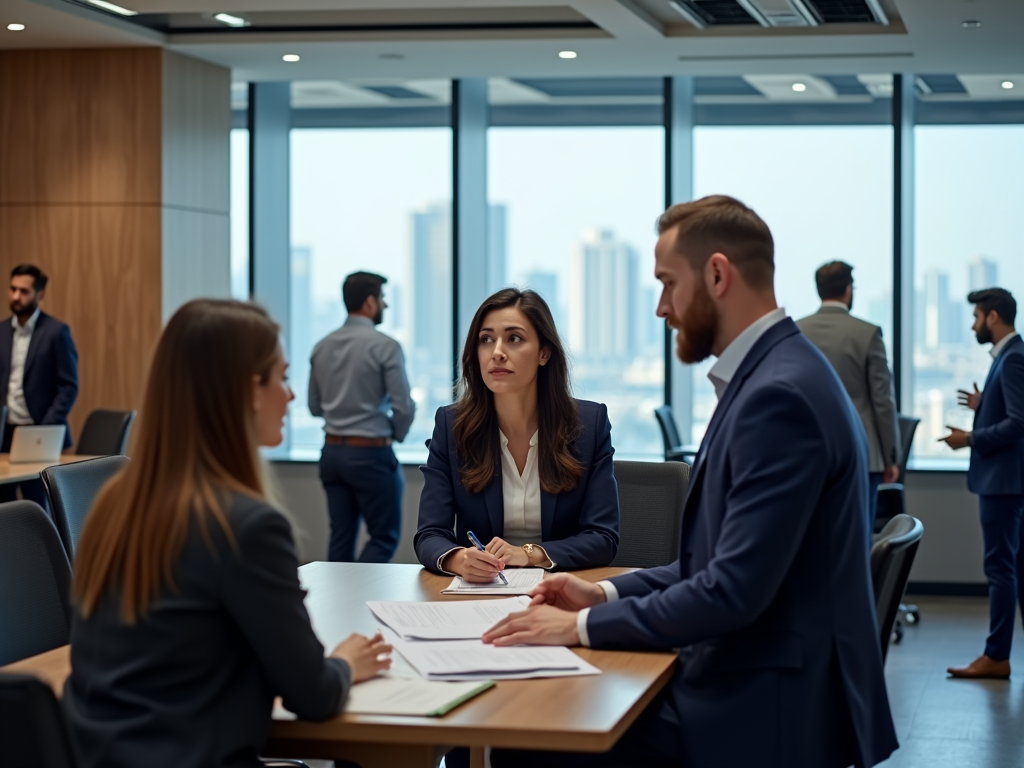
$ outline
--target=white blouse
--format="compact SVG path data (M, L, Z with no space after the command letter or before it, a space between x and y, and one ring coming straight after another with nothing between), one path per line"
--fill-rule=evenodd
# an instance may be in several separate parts
M502 538L510 544L517 547L527 543L535 543L540 541L542 528L541 505L541 493L537 455L538 431L531 437L527 459L521 476L514 459L508 448L508 438L499 430L501 449L501 462L504 517L504 533Z

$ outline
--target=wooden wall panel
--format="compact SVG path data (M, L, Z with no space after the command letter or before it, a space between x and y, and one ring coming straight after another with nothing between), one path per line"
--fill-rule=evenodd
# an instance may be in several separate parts
M0 203L161 203L162 50L156 47L136 49L0 51Z
M80 394L71 415L72 434L77 436L88 413L95 408L137 409L141 403L146 372L161 328L160 303L161 265L161 207L155 206L28 206L0 205L0 268L5 282L13 265L26 260L39 264L50 277L43 309L69 325L79 353Z

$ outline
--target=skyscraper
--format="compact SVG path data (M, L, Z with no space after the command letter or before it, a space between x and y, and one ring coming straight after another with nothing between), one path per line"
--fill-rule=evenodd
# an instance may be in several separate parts
M979 255L969 263L969 278L968 283L970 291L974 291L998 286L998 271L997 264L981 255Z
M625 360L635 354L636 328L636 287L637 253L631 246L616 239L612 230L588 230L572 254L569 312L569 341L574 353L578 358L604 361Z
M450 206L446 203L432 205L412 214L412 239L411 258L412 295L403 297L412 304L405 316L412 319L410 338L414 348L428 350L446 359L451 345L450 312L445 313L444 308L452 306L451 243L451 223Z
M936 269L929 269L924 276L924 341L926 349L934 349L941 345L959 343L962 339L961 331L963 308L960 302L954 302L949 299L948 274Z

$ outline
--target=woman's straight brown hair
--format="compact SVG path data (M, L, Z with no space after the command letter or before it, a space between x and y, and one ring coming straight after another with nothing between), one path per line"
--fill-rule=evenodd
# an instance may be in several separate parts
M256 428L252 410L254 375L265 383L279 355L279 329L262 308L252 304L223 300L195 300L184 305L174 314L160 338L150 370L130 464L101 490L84 526L75 557L72 595L83 616L90 616L107 590L119 590L122 621L132 624L157 600L163 586L175 587L174 568L194 518L208 542L211 517L233 543L225 507L229 492L264 498L266 493L258 452Z
M487 314L493 310L515 307L523 313L538 334L541 349L548 349L551 357L537 372L539 441L538 450L538 465L541 487L546 493L559 494L575 489L585 467L573 452L582 428L569 380L568 361L550 310L543 298L534 291L506 288L490 296L480 307L472 320L462 356L462 376L453 429L462 485L471 493L482 492L499 470L499 443L497 418L492 393L484 382L477 353L480 330Z

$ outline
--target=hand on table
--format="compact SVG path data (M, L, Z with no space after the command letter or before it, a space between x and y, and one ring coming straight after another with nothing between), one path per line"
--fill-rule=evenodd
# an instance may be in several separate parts
M970 445L969 439L970 433L966 431L947 425L947 428L951 430L951 434L939 439L939 442L945 442L951 448L955 450L967 447Z
M531 606L548 605L567 611L578 611L607 601L606 594L600 586L568 573L548 574L531 592Z
M390 668L392 647L385 643L380 632L370 638L354 633L341 643L331 652L330 656L346 660L351 670L352 683L358 683L369 679Z
M490 552L478 550L474 547L457 550L450 554L443 560L442 565L443 570L460 575L466 581L472 583L489 583L494 581L497 573L504 570L505 564L502 560Z
M580 641L577 629L577 612L564 610L548 605L533 605L525 611L510 614L482 635L483 642L497 646L509 646L522 644L568 646L578 646Z
M976 382L973 384L974 392L970 392L966 390L958 390L958 405L966 407L976 412L981 402L982 393L978 388Z
M525 550L521 547L516 547L506 542L499 537L495 537L486 545L485 550L501 560L505 566L520 567L524 567L529 565L529 558Z

